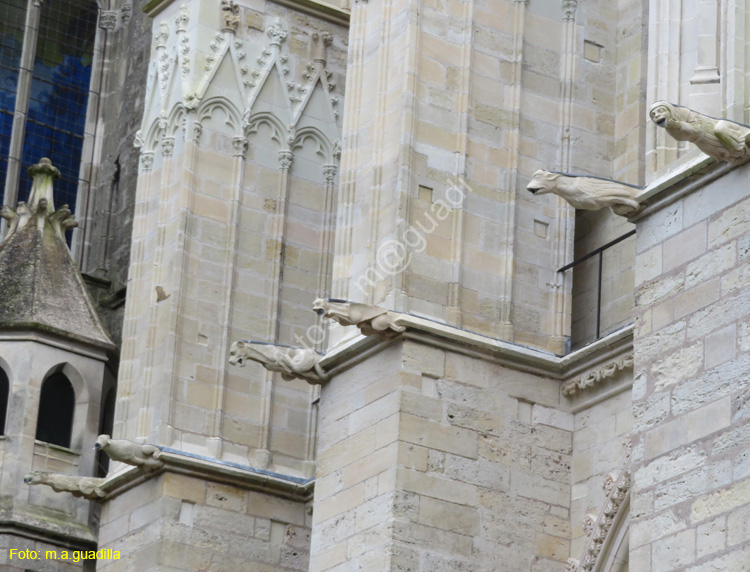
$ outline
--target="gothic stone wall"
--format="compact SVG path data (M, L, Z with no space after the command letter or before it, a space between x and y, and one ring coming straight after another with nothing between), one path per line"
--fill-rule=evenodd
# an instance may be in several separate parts
M568 556L572 437L572 415L559 413L560 389L557 381L506 368L481 358L409 340L395 343L333 379L321 390L320 425L310 570L314 572L333 570L408 570L424 572L440 570L564 572Z
M97 569L101 572L146 572L150 570L179 570L183 572L245 570L256 572L306 572L308 568L309 542L309 520L305 504L234 486L207 481L201 477L165 473L119 496L105 505L102 514L99 548L120 551L121 559L102 561Z
M633 394L635 419L634 480L632 498L631 569L647 572L744 570L747 566L747 545L750 534L750 457L747 450L750 414L747 382L750 372L750 168L746 164L639 221L636 271L637 323L635 338L635 378Z

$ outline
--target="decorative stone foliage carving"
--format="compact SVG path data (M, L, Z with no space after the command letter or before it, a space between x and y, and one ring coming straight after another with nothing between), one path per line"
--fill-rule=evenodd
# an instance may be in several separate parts
M100 435L97 439L94 449L105 452L111 460L120 462L138 467L146 474L154 473L163 467L164 463L160 458L161 452L159 448L152 445L135 443L127 440L114 440L108 435Z
M141 166L144 172L149 172L153 169L154 156L154 152L143 152L141 155Z
M733 165L741 163L750 158L750 127L724 119L719 120L699 113L691 109L664 101L657 101L651 107L649 111L650 118L656 125L665 129L670 136L679 141L688 141L693 143L706 154L721 161L726 161Z
M323 165L323 173L326 184L331 185L334 183L337 170L337 165Z
M126 26L129 22L131 18L132 14L132 4L124 4L121 8L121 15L123 23L123 26Z
M631 352L608 363L600 368L590 372L582 376L564 383L562 387L562 391L563 395L569 397L587 388L595 385L615 375L617 372L632 368L634 357Z
M313 384L320 384L327 380L327 376L320 365L321 355L312 349L270 344L261 342L239 341L233 343L230 349L229 364L244 367L246 361L250 360L261 364L269 371L281 373L281 377L288 381L296 378L301 379Z
M293 155L291 151L281 150L283 151L279 151L279 160L280 168L286 170L290 169L293 161Z
M117 24L118 16L117 11L111 10L104 10L100 12L99 23L99 27L106 30L111 31L115 29Z
M565 20L570 21L574 20L578 4L578 0L562 0L562 8Z
M576 176L542 170L536 170L526 189L535 195L555 194L561 197L575 208L587 210L598 210L605 207L610 207L615 214L626 216L632 215L638 210L639 204L635 198L641 189L637 187L606 179L588 176Z
M24 482L28 485L45 485L50 487L56 492L68 492L78 498L82 497L91 500L97 500L105 497L105 492L101 489L101 485L106 479L100 478L84 477L50 472L32 471L25 475Z
M247 138L243 137L234 137L233 140L233 147L234 151L233 155L236 157L240 157L245 158L248 148L249 143Z
M579 560L569 559L567 572L589 572L594 569L600 557L602 549L623 506L629 495L632 482L631 465L632 444L627 440L625 459L619 472L606 475L602 486L606 493L605 501L597 517L592 524L591 514L584 517L591 522L589 529L584 523L584 530L587 530L587 538Z
M169 36L169 25L165 22L161 22L159 28L154 37L156 44L156 48L157 50L166 48L167 43Z
M344 326L356 325L364 335L371 335L375 334L385 337L394 336L401 332L405 331L405 327L397 324L396 322L400 314L376 306L365 304L333 299L316 299L313 305L313 310L319 315L333 320Z
M275 23L267 27L266 32L270 39L271 45L281 45L282 42L286 40L287 36L287 31L283 29L279 23Z
M239 7L233 0L221 0L222 31L227 31L232 33L236 33L240 22Z

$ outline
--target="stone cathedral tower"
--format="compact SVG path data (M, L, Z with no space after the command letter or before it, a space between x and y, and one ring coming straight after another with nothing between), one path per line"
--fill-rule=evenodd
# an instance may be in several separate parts
M8 396L1 481L2 563L18 570L338 572L588 572L750 570L747 440L750 327L750 166L750 0L669 0L333 0L116 0L60 2L0 0L11 24L0 28L3 70L0 176L5 177L4 241L0 250L0 387ZM13 222L23 208L39 213L39 192L27 196L22 168L38 148L61 155L62 187L80 222L69 241L75 262L46 294L70 300L68 323L34 318L35 301L7 293L32 291L47 259L9 254L23 233L40 232L27 247L66 250L62 226ZM537 183L539 169L595 187L622 183L635 201L628 210L578 210ZM64 374L74 390L73 439L61 444L59 429L32 436L48 380ZM10 548L103 550L97 562L45 558L30 564L11 559ZM24 485L19 478L34 470L75 475L70 488L91 500ZM114 461L109 468L91 449L99 432L112 435L98 442ZM648 110L658 100L668 101L665 121Z

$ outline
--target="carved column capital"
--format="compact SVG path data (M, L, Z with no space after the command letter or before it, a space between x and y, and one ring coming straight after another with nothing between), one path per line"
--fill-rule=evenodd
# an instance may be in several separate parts
M562 0L562 7L564 16L564 20L569 21L575 20L575 16L578 4L578 0Z
M337 165L323 165L322 169L326 184L331 186L334 182L337 171Z
M165 22L161 22L159 26L159 30L154 37L156 44L156 48L157 50L166 48L166 44L169 37L169 25Z
M123 25L124 26L128 24L131 18L132 14L132 4L124 4L121 8L121 14Z
M245 158L248 148L248 139L245 137L233 137L233 156Z
M291 167L293 160L293 155L291 151L279 151L279 158L280 168L283 170L287 170Z
M162 150L162 156L167 157L172 156L175 142L174 137L168 136L163 138L161 142Z
M287 36L287 30L286 32L278 22L267 27L266 32L269 38L272 45L279 45L286 40Z
M193 124L193 131L192 140L195 145L199 144L202 133L203 127L201 123L197 122Z
M181 4L179 12L175 19L176 31L178 33L186 32L187 28L187 24L189 20L189 10L187 4Z
M240 19L239 14L239 6L232 0L222 0L221 5L222 31L233 33L236 33L238 28Z
M117 11L113 10L104 10L100 12L99 23L99 27L106 30L111 31L116 28L118 18Z
M321 61L325 65L327 58L327 48L331 45L333 38L329 32L323 32L321 33L315 32L312 34L311 55L311 59L315 61Z
M141 165L143 172L149 172L152 170L154 159L154 152L145 152L141 154Z

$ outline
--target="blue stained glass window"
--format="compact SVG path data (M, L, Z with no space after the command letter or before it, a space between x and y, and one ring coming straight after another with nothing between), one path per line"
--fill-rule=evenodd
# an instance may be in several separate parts
M27 0L0 0L0 205L4 203L4 189L16 98L16 94L23 42L26 13Z
M62 174L55 186L55 207L68 204L74 213L84 138L85 123L99 8L94 0L45 0L41 4L36 45L33 49L33 65L24 136L21 152L21 168L18 195L18 200L27 200L32 184L26 170L43 157L49 157ZM0 0L0 186L5 181L16 105L18 78L23 46L28 0Z
M98 10L95 2L88 0L46 0L42 6L41 16L21 164L26 167L36 163L43 157L49 157L62 174L55 186L55 207L68 204L75 213L75 207L82 150ZM23 201L30 192L31 180L24 167L21 174L19 197Z

